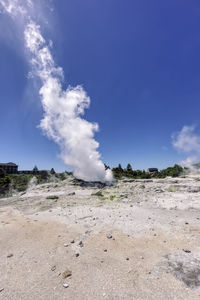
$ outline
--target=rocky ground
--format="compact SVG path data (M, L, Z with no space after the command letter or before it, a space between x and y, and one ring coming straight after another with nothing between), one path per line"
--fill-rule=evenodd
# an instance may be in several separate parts
M148 180L121 180L109 187L97 186L88 186L76 181L70 176L64 181L30 186L26 193L17 194L10 198L0 199L0 299L22 299L26 300L61 299L154 299L200 299L200 175L191 175L184 178L171 178Z

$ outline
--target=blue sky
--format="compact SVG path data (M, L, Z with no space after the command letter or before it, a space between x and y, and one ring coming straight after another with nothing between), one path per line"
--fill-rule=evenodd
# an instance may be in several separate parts
M55 10L46 12L46 19L50 22L46 27L45 22L41 26L46 38L52 39L54 60L63 68L65 75L65 86L82 84L91 99L91 105L85 115L86 120L99 123L100 130L95 137L100 144L99 150L105 163L114 166L120 163L125 167L130 162L135 169L154 167L164 168L185 158L185 154L177 152L172 146L171 135L186 125L199 125L200 97L200 6L199 1L185 1L109 0L60 0L51 2ZM39 83L27 77L30 68L25 55L22 38L23 34L14 25L7 15L1 15L0 52L0 111L1 115L0 136L0 158L2 162L13 161L19 164L21 170L32 168L35 164L42 169L48 169L53 167L58 171L69 169L62 161L59 156L59 147L52 141L48 140L37 126L42 118L43 113L38 94Z

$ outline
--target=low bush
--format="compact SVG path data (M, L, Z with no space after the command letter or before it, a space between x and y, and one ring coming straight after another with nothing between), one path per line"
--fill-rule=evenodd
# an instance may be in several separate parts
M50 195L45 198L47 199L51 199L52 200L59 199L59 197L55 195Z

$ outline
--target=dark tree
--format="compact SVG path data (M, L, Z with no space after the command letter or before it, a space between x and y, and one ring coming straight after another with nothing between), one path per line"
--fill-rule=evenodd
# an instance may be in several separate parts
M104 163L105 169L105 170L110 169L110 167Z
M5 172L1 167L0 169L0 178L4 178L5 176Z
M54 175L56 173L53 167L50 171L50 174Z
M132 171L132 167L131 164L128 163L126 169L129 173L130 172Z
M123 170L121 164L119 164L118 167L118 168L121 172Z

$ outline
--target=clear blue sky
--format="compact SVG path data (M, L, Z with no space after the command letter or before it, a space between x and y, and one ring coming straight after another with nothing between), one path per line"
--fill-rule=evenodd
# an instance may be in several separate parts
M86 120L98 122L101 130L95 136L100 143L100 152L105 163L114 166L120 163L125 167L129 162L136 170L151 167L163 168L184 159L184 155L176 152L171 145L171 137L172 133L181 129L184 125L199 124L200 106L200 5L199 1L121 0L53 0L54 11L47 13L46 17L49 21L49 27L42 30L46 31L46 37L52 39L54 45L52 50L56 63L62 67L65 73L66 85L73 85L82 84L91 99L91 105L85 116ZM33 168L35 164L41 169L54 167L58 171L68 169L59 157L59 148L54 142L47 139L37 127L42 117L42 109L38 95L39 84L27 78L30 67L25 57L22 40L23 34L17 29L6 15L0 15L0 22L0 162L12 161L18 163L21 169Z

